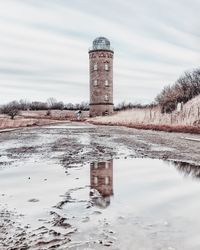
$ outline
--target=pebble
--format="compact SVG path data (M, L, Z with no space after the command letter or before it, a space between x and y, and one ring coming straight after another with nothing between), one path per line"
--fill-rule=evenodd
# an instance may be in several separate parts
M102 214L102 212L98 211L94 211L93 214Z
M39 202L39 199L31 198L33 199L29 199L28 202Z
M82 219L82 223L83 221L84 223L89 221L91 219L88 217L86 217Z

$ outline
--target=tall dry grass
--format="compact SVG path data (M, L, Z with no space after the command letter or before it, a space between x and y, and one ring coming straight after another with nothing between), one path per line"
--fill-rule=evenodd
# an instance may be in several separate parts
M118 112L111 116L91 118L90 121L95 124L114 125L126 126L130 127L147 129L162 130L170 132L174 131L175 132L199 133L200 129L200 97L199 95L185 104L180 112L175 111L170 114L162 114L160 107L158 107L139 109L135 108L130 110Z

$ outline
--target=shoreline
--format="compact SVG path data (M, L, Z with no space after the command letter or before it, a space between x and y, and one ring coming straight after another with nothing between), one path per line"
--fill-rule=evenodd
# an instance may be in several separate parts
M119 122L107 122L91 121L87 121L90 123L94 125L113 126L124 127L137 129L141 130L145 130L160 131L172 133L181 133L200 134L200 126L182 125L168 125L150 124L138 124Z
M34 119L24 118L22 122L23 123L20 123L20 119L18 120L9 120L6 126L0 126L0 133L13 131L14 130L25 128L29 128L39 127L47 125L51 125L55 124L71 122L68 120L64 120L42 119L44 118L38 119ZM13 124L9 124L9 121L13 122Z
M94 169L91 164L99 164L112 160L114 165L108 165L115 171L113 180L121 186L127 186L127 182L136 185L136 189L125 188L121 193L123 198L126 190L137 190L142 187L138 181L137 174L142 173L141 179L147 192L151 190L148 186L158 181L159 186L158 195L166 194L166 202L169 202L168 193L172 195L172 202L176 197L177 204L181 201L171 190L177 190L177 185L173 184L177 174L171 179L165 175L172 172L174 167L183 175L187 174L190 179L199 175L200 158L199 154L200 148L200 136L174 133L167 133L135 129L119 126L90 126L86 123L77 123L71 124L66 122L66 125L57 126L33 127L27 128L25 134L23 129L13 133L0 134L0 141L2 145L0 152L2 157L0 162L1 170L1 204L0 209L3 225L0 229L0 238L4 239L3 246L0 245L1 249L13 248L20 249L26 246L32 249L71 248L76 249L77 238L80 243L80 250L89 247L85 242L85 238L91 235L89 243L92 249L105 249L105 244L110 243L110 249L114 249L124 237L125 227L130 232L135 228L134 222L129 219L134 217L134 210L131 205L132 215L123 213L111 220L106 211L96 206L97 196L89 191L90 175ZM170 225L172 234L180 229L171 219L160 216L155 221L161 221L162 217L166 227L166 235L168 235ZM146 225L152 224L155 219L147 218L142 215L140 221L143 225L135 230L143 236L146 231ZM114 196L110 198L111 203L103 203L112 206L115 198L119 197L120 191L114 186ZM160 165L159 172L149 171L159 163L166 162L166 167ZM149 227L156 232L163 231L163 226ZM94 227L90 227L93 220L97 222ZM118 228L123 219L124 227ZM155 239L162 241L162 234ZM196 189L193 189L195 199L196 201ZM134 168L138 171L129 174ZM120 164L123 170L118 172ZM181 192L179 197L185 199ZM166 185L162 190L163 184L167 181ZM118 177L124 177L120 182ZM175 189L170 189L172 184ZM155 194L155 189L152 189L153 194ZM179 243L175 239L174 244ZM128 198L127 204L131 203ZM48 212L43 214L44 209ZM183 194L186 189L184 185ZM175 161L175 165L170 164ZM168 187L169 192L165 192ZM145 205L146 209L150 207ZM136 202L132 204L140 204Z
M91 124L95 125L106 126L112 126L123 127L132 128L140 130L145 130L160 131L172 133L176 133L195 134L200 134L200 126L182 125L175 125L153 124L130 123L124 122L106 122L96 121L88 119L84 119L80 120L72 119L67 120L42 118L20 118L22 119L11 120L7 120L9 124L9 122L19 122L19 124L15 125L14 124L10 125L8 124L4 126L0 127L0 133L8 132L19 129L31 127L31 128L62 123L75 122L79 123L82 122ZM21 125L20 121L22 121Z

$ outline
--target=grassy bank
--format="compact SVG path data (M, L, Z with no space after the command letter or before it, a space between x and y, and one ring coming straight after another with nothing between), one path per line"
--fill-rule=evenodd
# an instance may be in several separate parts
M139 129L151 130L171 132L178 132L187 133L200 134L200 95L187 102L180 111L176 110L171 113L162 113L159 106L143 108L135 108L123 111L120 111L110 116L90 118L89 122L100 125L120 126L124 126Z
M149 124L138 124L119 122L109 122L93 121L93 120L89 122L95 125L100 125L119 126L123 126L131 128L148 130L161 131L169 132L186 133L196 134L200 134L200 126L195 126L177 125L167 125Z
M47 111L43 110L45 111L22 111L21 110L20 115L16 116L12 121L9 116L0 114L0 129L4 129L17 128L24 127L39 126L58 123L73 121L77 121L76 112L77 111L63 110L64 111L56 110L52 110L49 115L47 115ZM78 121L84 121L89 116L88 111L83 111L82 114L81 119Z

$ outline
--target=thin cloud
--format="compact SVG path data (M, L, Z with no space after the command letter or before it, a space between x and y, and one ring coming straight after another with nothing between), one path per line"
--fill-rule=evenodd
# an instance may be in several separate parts
M127 0L123 1L115 0L103 0L99 2L88 0L80 0L70 1L60 0L56 1L52 0L47 1L33 0L8 0L0 2L0 104L11 100L24 98L32 100L45 100L50 96L54 96L60 100L74 102L86 101L89 99L88 50L96 36L102 35L109 38L115 51L114 60L114 102L125 100L135 102L139 101L146 102L151 101L164 85L173 83L184 71L198 67L200 58L200 27L199 16L200 2L196 0L177 0L173 1L161 0Z

